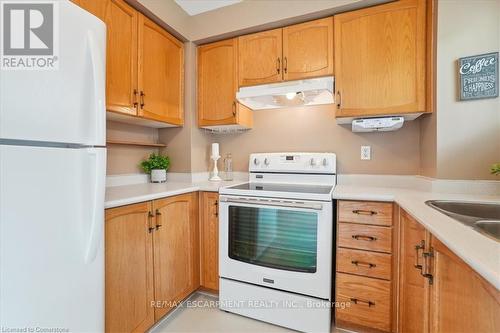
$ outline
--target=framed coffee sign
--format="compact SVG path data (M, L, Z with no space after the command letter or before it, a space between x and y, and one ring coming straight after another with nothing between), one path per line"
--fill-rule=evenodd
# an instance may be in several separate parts
M459 69L460 87L459 96L460 100L468 100L490 98L498 97L499 93L499 66L498 61L499 55L498 51L493 53L490 53L466 57L459 59Z

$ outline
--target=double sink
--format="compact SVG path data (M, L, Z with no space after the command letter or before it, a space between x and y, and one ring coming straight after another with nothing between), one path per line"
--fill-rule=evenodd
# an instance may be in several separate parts
M463 224L471 227L476 231L496 240L500 242L500 204L494 203L464 202L458 201L436 200L429 200L425 203L431 207Z

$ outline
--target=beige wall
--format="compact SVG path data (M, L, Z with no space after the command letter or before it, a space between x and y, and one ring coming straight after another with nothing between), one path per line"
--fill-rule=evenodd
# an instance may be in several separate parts
M435 145L436 153L436 176L440 178L461 179L499 179L488 172L492 163L500 162L500 98L458 102L457 58L461 57L490 52L499 51L500 47L500 0L477 0L473 1L453 0L440 0L438 11L438 36L437 113L434 120L435 124L436 140L429 145Z

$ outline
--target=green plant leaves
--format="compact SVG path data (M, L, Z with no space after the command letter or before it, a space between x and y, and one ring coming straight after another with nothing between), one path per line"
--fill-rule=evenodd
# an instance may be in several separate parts
M140 167L142 168L145 173L150 174L152 169L161 169L168 170L170 165L170 159L168 156L159 154L152 153L147 160L145 160L140 163Z

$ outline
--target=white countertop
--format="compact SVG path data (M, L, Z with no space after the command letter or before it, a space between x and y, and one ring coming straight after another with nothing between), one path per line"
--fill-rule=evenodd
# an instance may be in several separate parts
M403 209L411 215L444 244L488 281L500 290L500 243L479 233L442 213L426 205L425 201L433 199L442 200L483 201L500 203L500 196L496 196L461 194L453 194L419 191L397 188L369 187L350 185L337 185L333 194L333 199L356 200L389 201L394 201Z
M105 202L105 208L111 208L136 203L177 195L197 191L203 191L218 192L220 187L243 183L245 181L225 181L215 182L206 181L193 183L179 182L169 182L161 184L144 183L138 184L120 186L108 187L106 189Z

